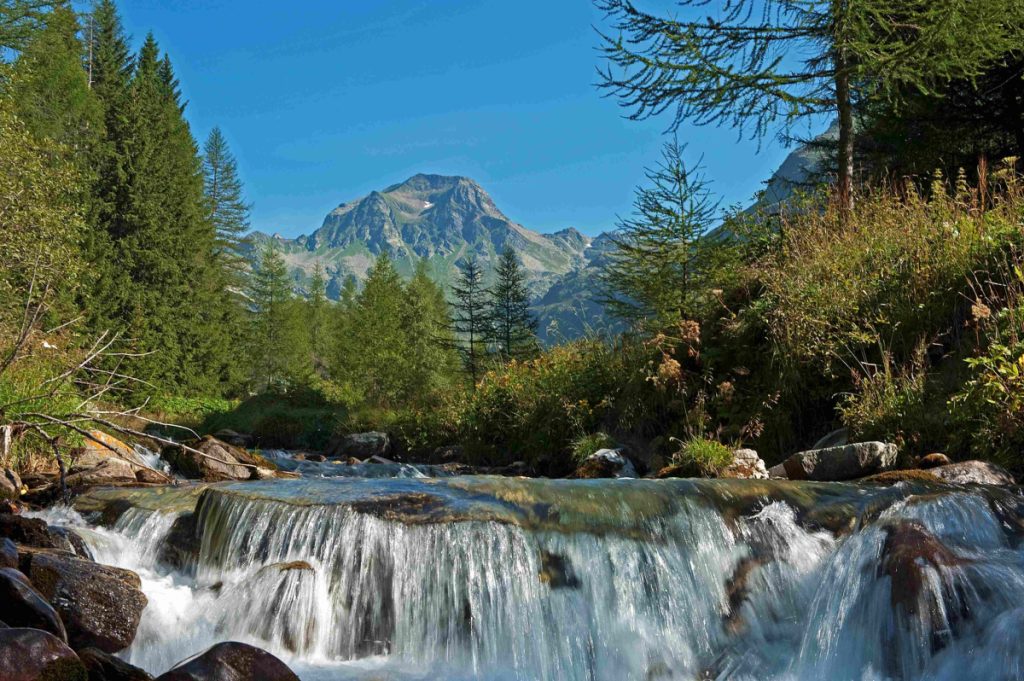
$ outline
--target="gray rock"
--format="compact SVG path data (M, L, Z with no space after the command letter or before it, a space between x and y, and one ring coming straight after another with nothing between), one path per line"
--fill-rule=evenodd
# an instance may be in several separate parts
M169 445L162 450L161 456L171 464L172 468L186 478L199 479L210 482L232 480L248 480L253 473L250 467L241 465L242 461L234 447L215 438L208 436L200 440L189 444L189 449L176 445Z
M639 478L637 472L631 460L622 454L621 450L615 449L599 449L584 460L571 477L582 479L611 478Z
M342 436L333 442L327 452L328 458L340 458L345 459L352 457L364 460L374 457L386 457L391 453L392 445L390 438L387 433L376 431L350 434Z
M13 501L18 499L21 495L22 487L22 482L19 476L14 470L8 468L0 469L0 499L9 499Z
M757 479L769 479L769 474L764 462L755 450L749 449L738 449L733 452L733 462L722 471L719 477L724 478Z
M768 469L769 479L788 479L788 475L784 465L780 463Z
M46 631L66 642L67 635L61 619L55 610L33 586L23 574L14 568L0 568L0 602L5 621L12 627L27 627Z
M48 632L31 628L8 628L0 630L0 678L4 681L87 681L87 673L78 656L62 641Z
M299 681L298 677L280 660L271 654L253 646L242 643L229 641L217 644L204 652L176 666L164 674L158 677L157 681Z
M929 473L948 483L959 484L1011 485L1015 483L1013 476L1004 469L994 464L982 461L973 460L930 468Z
M40 551L22 555L21 567L35 588L58 612L68 632L68 640L73 648L95 647L109 653L115 653L127 647L133 640L147 599L140 589L141 584L137 575L130 571L60 554Z
M896 463L898 451L894 444L878 442L864 442L835 447L799 452L786 459L783 463L788 479L795 480L834 481L851 480L891 469Z

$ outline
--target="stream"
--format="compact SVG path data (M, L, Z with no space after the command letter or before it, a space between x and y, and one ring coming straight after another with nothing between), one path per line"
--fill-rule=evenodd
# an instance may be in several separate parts
M413 477L406 466L389 477L333 477L140 489L96 489L78 498L75 505L41 512L48 522L75 528L99 562L135 570L149 599L135 642L120 656L156 675L218 641L241 640L267 649L288 663L304 681L390 680L593 681L700 679L842 681L1024 679L1024 554L1017 541L1024 533L1024 504L1014 491L901 483L893 486L732 480L538 480L485 476Z

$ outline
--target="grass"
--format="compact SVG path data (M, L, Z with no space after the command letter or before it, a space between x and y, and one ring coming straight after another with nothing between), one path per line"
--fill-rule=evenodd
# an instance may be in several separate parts
M731 449L717 441L698 437L682 443L679 451L674 454L671 461L673 465L682 467L687 470L690 475L712 477L718 474L728 466L733 461L733 454Z

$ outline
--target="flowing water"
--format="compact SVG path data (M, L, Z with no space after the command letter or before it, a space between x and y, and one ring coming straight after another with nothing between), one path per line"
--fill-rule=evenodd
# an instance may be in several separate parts
M1013 493L995 490L742 481L552 481L478 477L418 478L332 478L237 483L168 490L99 490L79 499L77 510L48 511L49 522L76 526L99 561L138 571L149 599L136 640L122 657L156 674L221 639L249 641L282 657L305 680L644 681L658 679L814 680L961 679L1024 679L1024 553L1015 542L1022 525L1021 501ZM173 544L186 559L170 560L166 549ZM109 522L120 513L108 528L94 524L101 512Z

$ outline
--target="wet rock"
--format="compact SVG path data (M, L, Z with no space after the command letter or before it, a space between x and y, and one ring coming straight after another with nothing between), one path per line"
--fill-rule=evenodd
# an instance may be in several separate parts
M13 568L17 569L18 565L18 554L17 547L11 539L5 537L0 539L0 568Z
M232 446L208 436L201 440L189 444L190 449L186 449L180 445L170 445L164 448L161 454L164 459L169 462L174 470L187 478L207 481L246 480L251 477L251 468L243 464L234 454Z
M540 581L553 589L564 588L578 588L580 584L579 580L575 575L570 564L564 556L546 551L541 551L539 577Z
M256 439L252 434L240 433L230 429L222 429L213 434L213 437L232 446L247 449L252 448L256 443Z
M157 681L298 681L298 677L279 659L267 652L253 646L237 642L225 642L215 645L206 651L180 664L157 678Z
M934 595L929 588L927 572L929 568L937 569L961 565L966 562L947 547L921 524L915 521L901 521L886 528L886 537L883 547L879 571L892 579L891 597L892 605L907 614L916 615L925 612L934 618L939 618L939 604L935 602Z
M71 461L66 482L68 486L73 487L136 482L140 471L148 471L145 475L158 482L167 483L171 481L169 477L149 468L145 460L137 453L133 447L101 431L93 430L83 446L71 452Z
M940 466L949 465L953 463L946 454L938 453L931 453L919 458L916 462L917 467L921 469L930 469Z
M57 612L36 590L25 576L13 567L0 568L0 603L5 621L14 627L28 627L46 631L66 642L67 636L64 626Z
M135 471L135 479L139 482L151 484L167 484L171 481L170 477L163 473L149 468L139 469Z
M23 484L21 479L16 472L8 468L4 468L0 470L0 498L15 501L20 498L23 491Z
M392 450L392 443L387 433L376 431L350 434L339 437L333 441L326 452L326 457L345 459L353 457L363 460L369 459L375 456L380 457L388 457Z
M829 448L804 451L793 455L783 462L787 477L792 480L837 481L852 480L890 469L895 465L898 452L895 444L878 442L864 442Z
M652 477L659 479L678 478L683 478L694 477L694 469L690 466L679 464L671 464L658 470Z
M69 641L73 648L95 647L111 654L127 647L134 638L142 612L148 601L140 589L141 584L138 576L133 572L68 556L40 552L30 554L22 560L22 568L34 587L57 610L67 629Z
M727 478L756 479L768 479L769 475L766 466L755 450L749 449L738 449L733 452L733 461L722 472L718 477Z
M929 471L917 469L910 469L908 470L897 470L880 473L865 477L857 482L864 482L882 484L894 484L900 482L916 482L939 483L943 482Z
M261 568L260 571L267 570L275 570L279 572L300 571L314 571L314 568L307 561L293 561L291 562L274 563Z
M43 520L11 514L0 514L0 537L6 537L18 544L35 547L48 548L58 548L59 543L52 534L49 527Z
M145 671L96 648L84 648L77 653L88 674L88 681L151 681L153 677Z
M992 463L981 461L966 461L948 465L940 466L928 470L931 474L943 481L952 484L977 484L1002 486L1014 484L1014 478L1004 469Z
M600 449L587 457L570 477L576 479L623 478L635 478L639 477L633 463L617 449Z
M59 526L49 526L50 533L53 537L58 549L87 560L93 560L92 552L84 541L74 530Z
M747 600L750 590L750 577L754 570L764 564L764 559L748 556L741 559L734 570L732 575L726 584L726 594L729 608L724 618L724 624L726 631L733 635L740 633L746 624L743 620L740 610L743 603Z
M196 513L189 512L178 516L174 521L159 551L158 560L173 569L182 572L191 573L198 561L200 546L196 525Z
M63 641L49 633L38 629L28 628L0 628L0 678L4 681L87 681L87 674L85 668L79 658Z

